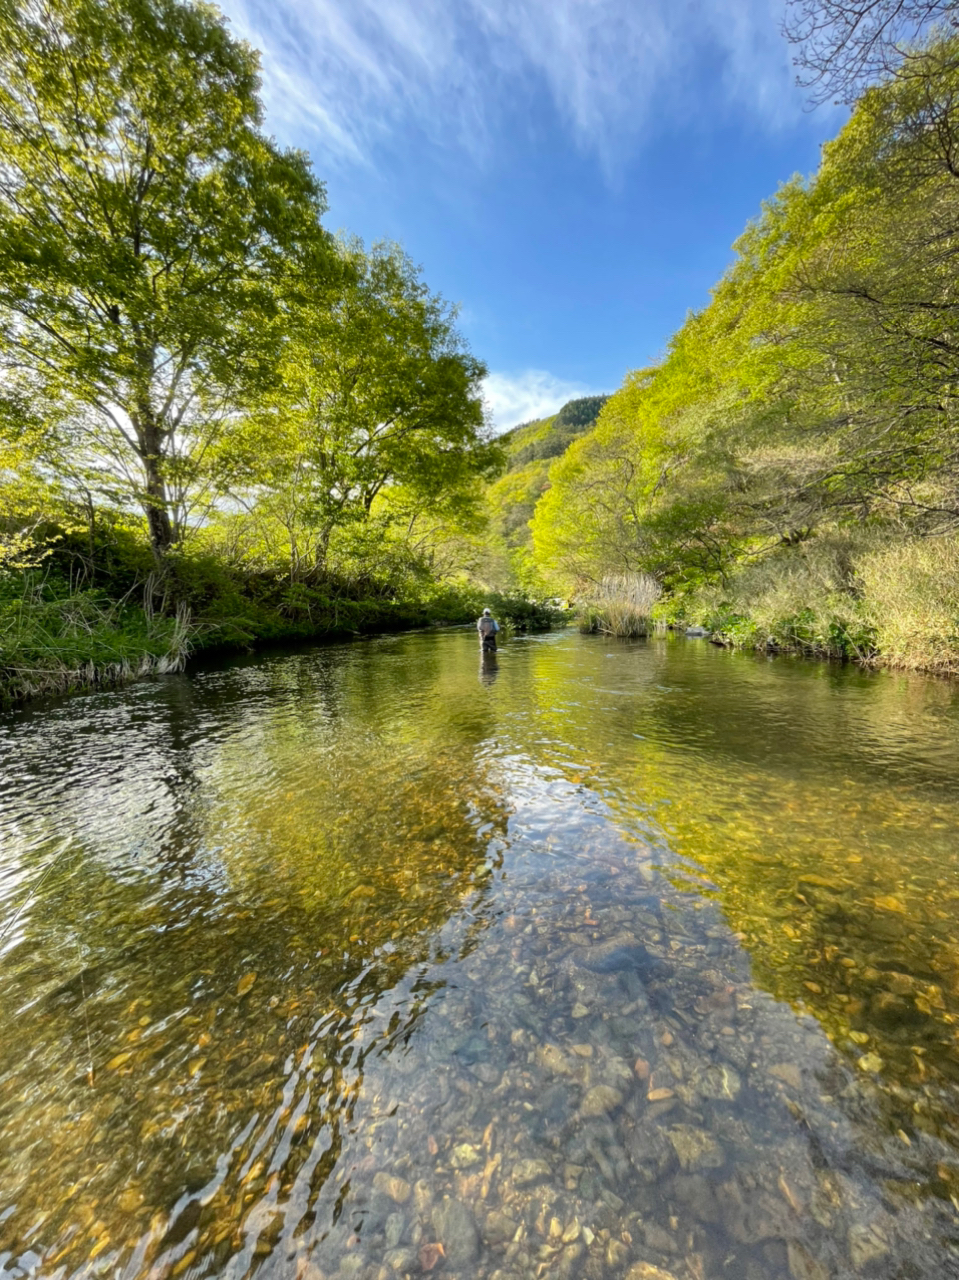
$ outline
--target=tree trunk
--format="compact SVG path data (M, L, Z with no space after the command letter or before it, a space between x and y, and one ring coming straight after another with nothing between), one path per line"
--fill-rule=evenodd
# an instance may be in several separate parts
M145 509L151 545L157 558L161 559L173 546L175 540L165 487L158 465L159 459L154 455L147 455L143 460L146 473L145 500Z
M162 559L175 543L175 533L169 507L169 502L161 467L161 433L151 406L143 404L133 421L137 432L140 456L144 468L145 480L142 501L147 521L151 545L158 560Z

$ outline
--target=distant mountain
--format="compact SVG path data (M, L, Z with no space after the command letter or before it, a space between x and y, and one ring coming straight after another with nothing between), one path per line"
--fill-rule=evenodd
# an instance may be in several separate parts
M519 425L503 435L502 440L509 454L508 471L520 469L531 462L558 457L563 454L573 440L593 426L608 395L598 395L570 400L553 416Z

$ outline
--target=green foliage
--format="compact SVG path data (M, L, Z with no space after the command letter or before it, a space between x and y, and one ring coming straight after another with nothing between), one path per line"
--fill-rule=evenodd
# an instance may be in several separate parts
M596 421L602 408L608 397L603 395L570 400L553 417L525 424L515 428L503 438L508 450L508 467L510 471L526 467L529 463L561 456L576 438L591 427Z
M0 575L0 703L46 694L65 693L77 688L123 683L137 675L180 669L193 646L189 612L182 608L171 616L160 616L127 599L117 600L101 589L72 590L64 582L29 571L22 575Z
M959 38L949 32L910 52L907 69L866 90L839 138L826 146L818 175L786 183L737 242L735 259L704 311L689 317L655 367L634 373L604 406L596 424L553 463L531 519L536 560L545 577L584 598L607 573L655 574L673 599L657 615L706 622L729 641L874 661L876 653L901 664L918 651L912 622L888 632L869 592L886 595L864 566L889 546L951 545L959 528L959 418L954 390L959 383L959 304L954 286L959 234ZM817 568L843 540L853 544L844 582L827 582ZM902 592L914 619L934 616L915 593ZM904 573L916 552L882 561ZM930 665L951 670L941 645ZM940 595L951 599L948 578L935 578ZM943 576L947 556L929 560ZM951 634L946 620L936 614L939 633Z
M412 533L425 516L464 520L479 498L478 479L492 475L502 458L485 429L480 386L486 367L470 354L455 326L455 311L423 284L418 271L397 245L376 245L368 254L357 240L340 244L340 269L327 284L301 296L296 325L283 346L277 382L224 445L221 467L232 472L231 491L244 506L267 561L285 560L291 581L328 568L344 538L351 548L374 523L381 538L396 526Z
M217 486L203 465L209 445L228 431L235 408L270 382L282 311L281 285L292 276L309 279L325 268L327 240L318 223L324 196L302 154L278 150L261 130L256 53L229 36L225 22L211 6L168 0L137 0L113 5L99 0L44 0L22 5L9 0L0 9L0 149L5 157L0 186L0 344L5 386L28 400L44 400L57 410L38 444L47 468L72 471L102 501L138 504L146 516L154 549L163 554L178 540L196 506L209 501Z

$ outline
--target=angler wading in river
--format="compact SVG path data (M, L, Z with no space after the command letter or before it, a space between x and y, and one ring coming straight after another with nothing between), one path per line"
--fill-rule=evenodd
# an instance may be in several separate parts
M481 650L485 653L495 653L497 649L496 635L499 631L499 625L492 616L489 608L485 608L476 625L479 636Z

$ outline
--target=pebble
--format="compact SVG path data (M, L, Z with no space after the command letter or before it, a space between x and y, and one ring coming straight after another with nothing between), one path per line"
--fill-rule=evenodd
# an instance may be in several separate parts
M554 1074L570 1074L572 1069L565 1056L558 1046L551 1044L546 1044L539 1047L535 1052L535 1060L547 1070Z
M630 1268L626 1275L626 1280L677 1280L674 1274L647 1262L639 1262Z
M613 1111L623 1103L623 1094L612 1086L604 1085L597 1085L590 1089L584 1097L580 1109L580 1114L586 1118L603 1116Z
M513 1239L517 1229L517 1224L509 1215L502 1211L494 1209L487 1216L484 1227L484 1237L492 1245L505 1243Z
M376 1174L373 1179L373 1188L382 1192L395 1202L399 1204L404 1204L409 1200L412 1189L409 1182L400 1177L391 1175L381 1171Z
M889 1243L882 1229L874 1223L858 1223L851 1226L848 1233L848 1245L851 1264L858 1272L885 1256L889 1250Z
M607 1243L605 1255L607 1265L611 1268L617 1269L625 1265L628 1260L629 1254L629 1249L625 1243L615 1238L611 1238Z
M470 1144L464 1143L454 1146L451 1156L451 1163L454 1168L461 1169L469 1167L480 1162L482 1158L478 1150Z
M523 1159L513 1166L512 1175L514 1184L518 1187L529 1186L539 1182L549 1180L552 1176L551 1166L544 1159Z
M687 1125L676 1125L668 1130L667 1136L674 1149L685 1172L720 1167L724 1161L723 1152L716 1140L705 1130Z

